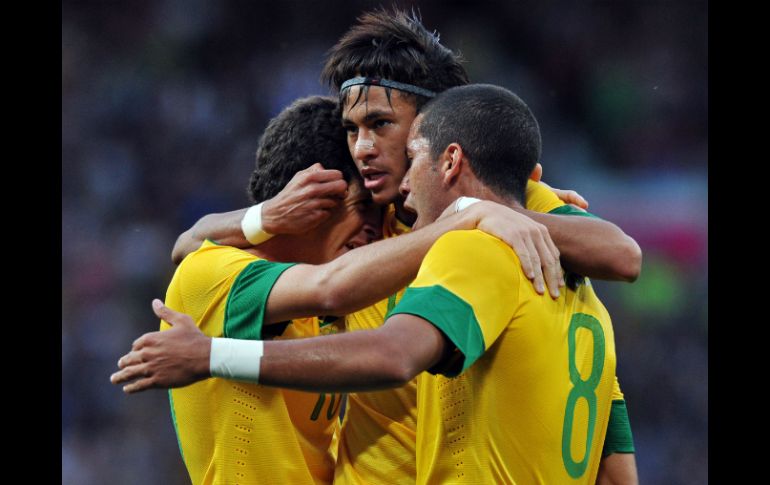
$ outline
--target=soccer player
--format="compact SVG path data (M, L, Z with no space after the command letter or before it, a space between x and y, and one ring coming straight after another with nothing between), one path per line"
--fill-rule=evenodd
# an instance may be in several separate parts
M176 327L139 344L154 351L137 348L121 360L115 383L150 376L130 385L132 391L175 385L221 373L215 363L222 359L239 369L237 378L258 380L262 384L312 391L358 391L402 385L420 374L416 445L418 483L472 482L479 483L595 483L610 412L615 365L613 333L608 314L587 282L567 287L557 300L539 295L526 282L516 253L495 238L478 231L453 231L441 237L430 249L417 276L381 328L326 337L276 342L249 342L252 352L231 358L221 352L235 342L204 337L185 317L155 303L157 313ZM417 212L415 227L422 228L439 217L447 203L462 195L494 200L507 205L522 205L527 180L540 154L540 134L535 118L520 99L505 89L485 84L448 89L429 104L410 129L407 148L412 164L403 186L406 207ZM188 354L198 364L181 378L178 366L166 367L151 355L160 352L164 361L178 361ZM196 342L180 352L179 339ZM412 237L427 229L421 229L396 240Z
M417 111L435 93L469 82L459 57L439 43L437 35L428 31L416 16L398 12L378 11L364 14L330 51L322 76L339 93L344 104L343 119L347 132L350 151L376 202L388 207L382 233L386 238L408 233L415 216L404 208L404 199L397 190L409 165L404 155L406 136ZM412 382L401 388L350 396L341 438L336 480L342 483L411 483L415 474L416 384ZM594 278L634 281L639 272L642 256L637 244L611 223L588 217L569 218L535 213L576 214L539 184L527 184L526 214L546 225L558 248L564 267ZM338 195L333 171L320 170L298 175L288 188L261 206L262 223L270 234L290 234L322 221L325 211L320 207ZM246 209L226 214L207 216L180 237L174 249L173 259L177 262L188 252L197 248L205 237L235 245L249 244L240 230ZM376 328L383 323L385 315L403 295L402 290L366 309L348 316L345 323L348 330ZM539 292L543 291L543 274L550 292L558 294L560 267L544 259L542 273L536 260L531 261L518 247L517 253ZM620 389L616 384L617 403L612 416L625 423L617 439L611 439L606 452L633 452L625 406ZM633 455L614 453L607 461L630 459L633 468ZM544 252L531 250L533 258Z
M374 205L349 157L336 99L313 96L296 102L270 121L260 143L250 189L254 202L273 196L296 172L307 169L318 155L348 181L346 197L330 208L328 223L300 234L277 236L255 248L238 249L207 241L180 264L165 295L168 305L191 315L206 335L250 339L289 339L335 333L334 318L298 318L308 315L342 315L369 305L402 287L415 275L423 255L440 234L454 228L484 225L480 213L493 214L486 224L510 228L527 219L503 207L472 208L446 218L424 233L361 250L358 258L350 250L379 238L381 209ZM216 379L212 379L170 391L171 409L183 459L193 483L332 483L336 457L341 396L336 394L313 394ZM370 269L366 261L379 268L377 280L370 277ZM516 229L503 230L501 235L509 239ZM495 218L494 213L509 213L501 219ZM288 262L303 262L317 265L296 265ZM161 329L170 328L162 322Z

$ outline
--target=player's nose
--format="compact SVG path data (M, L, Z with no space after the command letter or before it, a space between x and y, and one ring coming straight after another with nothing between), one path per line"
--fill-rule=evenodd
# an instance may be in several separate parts
M376 156L377 150L372 134L365 130L360 130L354 148L353 157L359 160L365 160Z
M408 170L407 172L403 178L401 183L399 186L399 192L404 198L408 196L411 190L410 189L409 176L410 174Z

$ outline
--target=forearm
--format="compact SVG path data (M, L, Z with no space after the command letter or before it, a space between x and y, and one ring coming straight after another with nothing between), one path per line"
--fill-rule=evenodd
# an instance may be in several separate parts
M248 209L242 209L234 211L207 215L199 220L189 229L179 236L172 251L172 261L178 265L186 255L198 249L205 239L211 239L220 244L241 248L245 248L251 246L244 236L241 227L241 220Z
M377 329L304 339L264 342L264 354L261 361L259 384L319 392L363 392L403 386L420 372L433 366L441 359L446 347L445 339L438 329L426 321L412 315L400 314L389 319L387 324Z
M569 216L546 214L520 209L528 216L547 227L552 239L559 250L563 267L568 270L589 277L606 280L616 280L632 282L638 277L641 269L641 250L636 242L615 225L607 221L591 217Z
M289 270L276 283L270 296L265 317L265 322L277 322L310 315L345 315L369 306L389 296L405 286L414 279L424 256L436 240L447 231L458 229L470 229L475 227L478 218L469 211L462 211L411 233L381 241L350 251L331 262L318 266L298 266Z
M264 342L264 354L261 361L259 384L317 392L362 392L397 387L405 384L411 378L398 362L388 356L386 349L376 336L376 331L354 332L329 336L291 340L269 341Z

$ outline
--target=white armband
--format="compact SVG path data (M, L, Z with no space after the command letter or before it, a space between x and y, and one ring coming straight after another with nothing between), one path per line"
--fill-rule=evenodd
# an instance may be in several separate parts
M211 342L210 363L210 370L211 376L258 383L261 358L263 354L263 341L242 340L227 338L212 338Z
M262 226L262 206L264 201L249 208L243 217L241 223L241 228L246 239L253 245L257 245L275 236L265 231Z
M482 200L474 197L461 196L457 199L455 203L455 213L459 212L473 204L481 201Z

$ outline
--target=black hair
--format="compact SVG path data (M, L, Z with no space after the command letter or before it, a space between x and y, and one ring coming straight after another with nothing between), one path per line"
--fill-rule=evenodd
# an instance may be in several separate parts
M339 91L343 82L357 76L380 78L414 85L435 92L440 92L452 87L468 84L469 80L460 56L441 44L437 32L430 32L423 26L419 14L413 10L409 13L396 9L391 12L383 8L362 14L357 21L329 51L321 76L322 82ZM406 96L414 101L418 109L431 98L402 92ZM348 90L339 94L345 102ZM389 101L392 88L385 88ZM367 93L368 85L359 92Z
M501 197L512 198L524 204L526 183L541 154L541 137L538 123L531 111L521 98L505 88L486 84L475 84L450 89L440 94L423 107L420 114L424 115L419 127L419 135L428 140L431 158L435 162L449 144L457 142L461 147L476 177Z
M348 148L345 129L340 124L341 115L338 101L332 97L312 96L297 100L271 120L261 137L256 155L256 166L250 178L248 190L251 200L255 203L271 198L280 192L297 172L305 169L319 161L326 169L336 169L341 171L346 181L359 177Z

